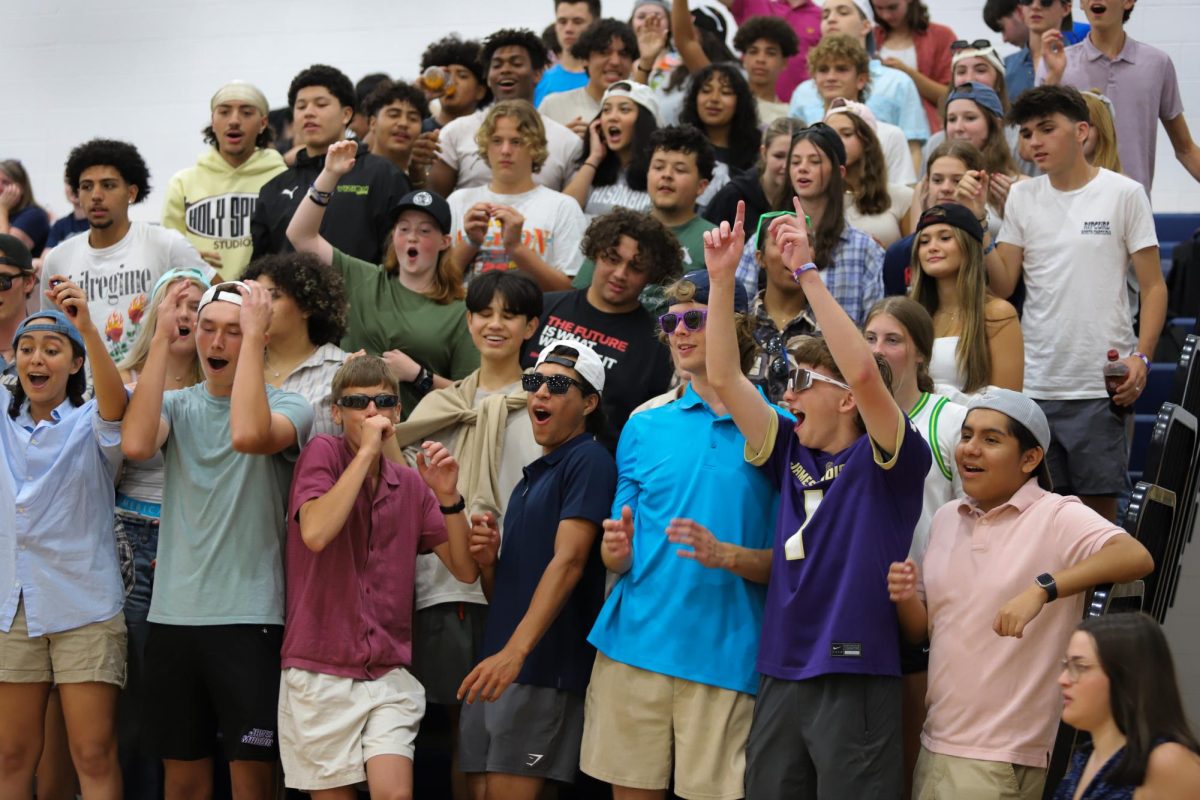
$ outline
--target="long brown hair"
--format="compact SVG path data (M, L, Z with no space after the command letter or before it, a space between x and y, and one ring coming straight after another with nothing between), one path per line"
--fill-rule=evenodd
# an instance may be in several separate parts
M929 372L929 364L932 359L932 350L934 338L934 329L931 315L921 304L909 297L903 295L886 297L874 304L868 312L863 325L864 331L874 317L883 314L893 317L904 329L921 359L916 366L917 388L923 392L933 392L934 383Z
M858 211L866 216L884 213L891 207L891 199L888 189L888 177L886 161L876 133L859 114L847 111L841 114L850 120L861 146L862 154L857 162L847 165L846 181L854 197L854 204Z
M986 310L987 292L986 273L984 268L982 245L957 227L949 228L959 247L961 259L956 281L956 291L960 312L961 328L956 349L956 365L960 374L964 376L963 392L970 394L988 385L991 371L990 353L988 347ZM939 308L937 281L926 274L919 258L921 231L913 239L911 262L914 278L909 294L933 316Z
M797 195L791 180L791 166L792 154L800 142L809 141L822 155L830 165L828 182L825 188L826 207L812 235L814 263L821 268L832 267L832 257L840 242L841 236L846 226L844 200L845 182L840 169L841 163L831 146L826 134L811 127L799 132L793 136L788 158L788 188L781 203L776 210L790 210L794 209L793 200ZM830 128L828 135L837 136Z
M988 132L983 147L979 149L983 156L985 169L990 173L1002 173L1011 177L1019 174L1005 135L1005 126L1003 118L997 117L976 102L977 108L986 120ZM942 101L941 120L945 129L948 113L948 102Z
M790 140L796 133L806 126L802 121L792 117L780 117L768 124L763 133L761 141L762 147L756 165L760 178L766 168L766 157L763 151L768 151L772 142L778 137L785 136ZM780 198L767 198L769 205ZM786 191L786 182L784 192Z

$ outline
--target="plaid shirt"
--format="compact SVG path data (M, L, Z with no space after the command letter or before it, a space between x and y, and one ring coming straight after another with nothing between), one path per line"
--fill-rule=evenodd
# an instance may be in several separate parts
M833 252L830 266L819 269L819 273L829 291L855 323L861 326L870 307L884 296L882 276L884 249L865 232L846 224L843 229L838 245ZM758 293L759 267L754 257L757 246L757 234L747 242L737 268L736 277L747 290L747 295L753 297Z
M766 394L772 403L780 404L787 386L787 372L793 365L787 355L797 339L804 336L819 335L819 329L810 309L806 306L802 312L787 323L782 330L777 327L765 308L765 287L752 301L749 313L755 324L754 334L760 350L747 377Z

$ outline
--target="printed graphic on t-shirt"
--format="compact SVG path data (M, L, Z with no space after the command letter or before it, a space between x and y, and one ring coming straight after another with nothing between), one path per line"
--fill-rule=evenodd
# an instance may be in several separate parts
M68 273L67 277L79 285L86 293L93 320L98 326L102 325L109 352L114 361L119 362L126 356L138 332L149 303L148 298L153 286L153 275L150 269L127 268L124 263L112 270L99 273L86 269L78 274Z
M502 241L502 227L500 221L492 218L482 244L471 264L470 274L480 273L492 270L509 270L517 268L516 263L509 258L507 250ZM544 260L549 249L553 244L555 236L551 231L526 225L522 232L522 243L535 252ZM465 241L465 233L459 231L459 241Z
M1098 221L1084 221L1080 234L1085 235L1112 236L1110 220L1100 220Z
M536 356L541 350L562 342L579 342L589 345L600 357L604 364L606 371L612 370L618 362L617 354L624 354L628 349L628 341L599 330L587 327L562 318L554 314L549 314L538 336Z
M189 202L185 199L185 224L188 232L199 237L215 240L214 245L219 249L227 249L234 246L251 246L250 225L258 194L240 193L230 193Z

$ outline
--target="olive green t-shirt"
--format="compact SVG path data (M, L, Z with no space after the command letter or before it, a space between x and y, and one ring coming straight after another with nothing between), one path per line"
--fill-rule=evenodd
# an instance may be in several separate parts
M460 300L441 305L421 294L409 290L380 267L345 254L334 248L332 264L344 277L348 302L347 331L341 342L342 349L350 353L361 349L374 356L397 348L436 374L454 381L463 378L479 367L480 357L467 328L465 304ZM401 383L401 394L404 419L420 399L410 385Z

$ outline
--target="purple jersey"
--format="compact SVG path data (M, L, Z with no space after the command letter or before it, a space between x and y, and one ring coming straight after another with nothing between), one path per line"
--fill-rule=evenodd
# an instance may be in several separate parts
M778 429L775 437L754 460L780 488L781 495L773 551L773 558L757 666L760 673L785 680L800 680L834 672L900 676L898 618L887 591L889 564L906 559L922 506L924 481L931 465L931 450L906 417L890 458L865 435L834 456L804 447L795 436L792 421L777 415Z

